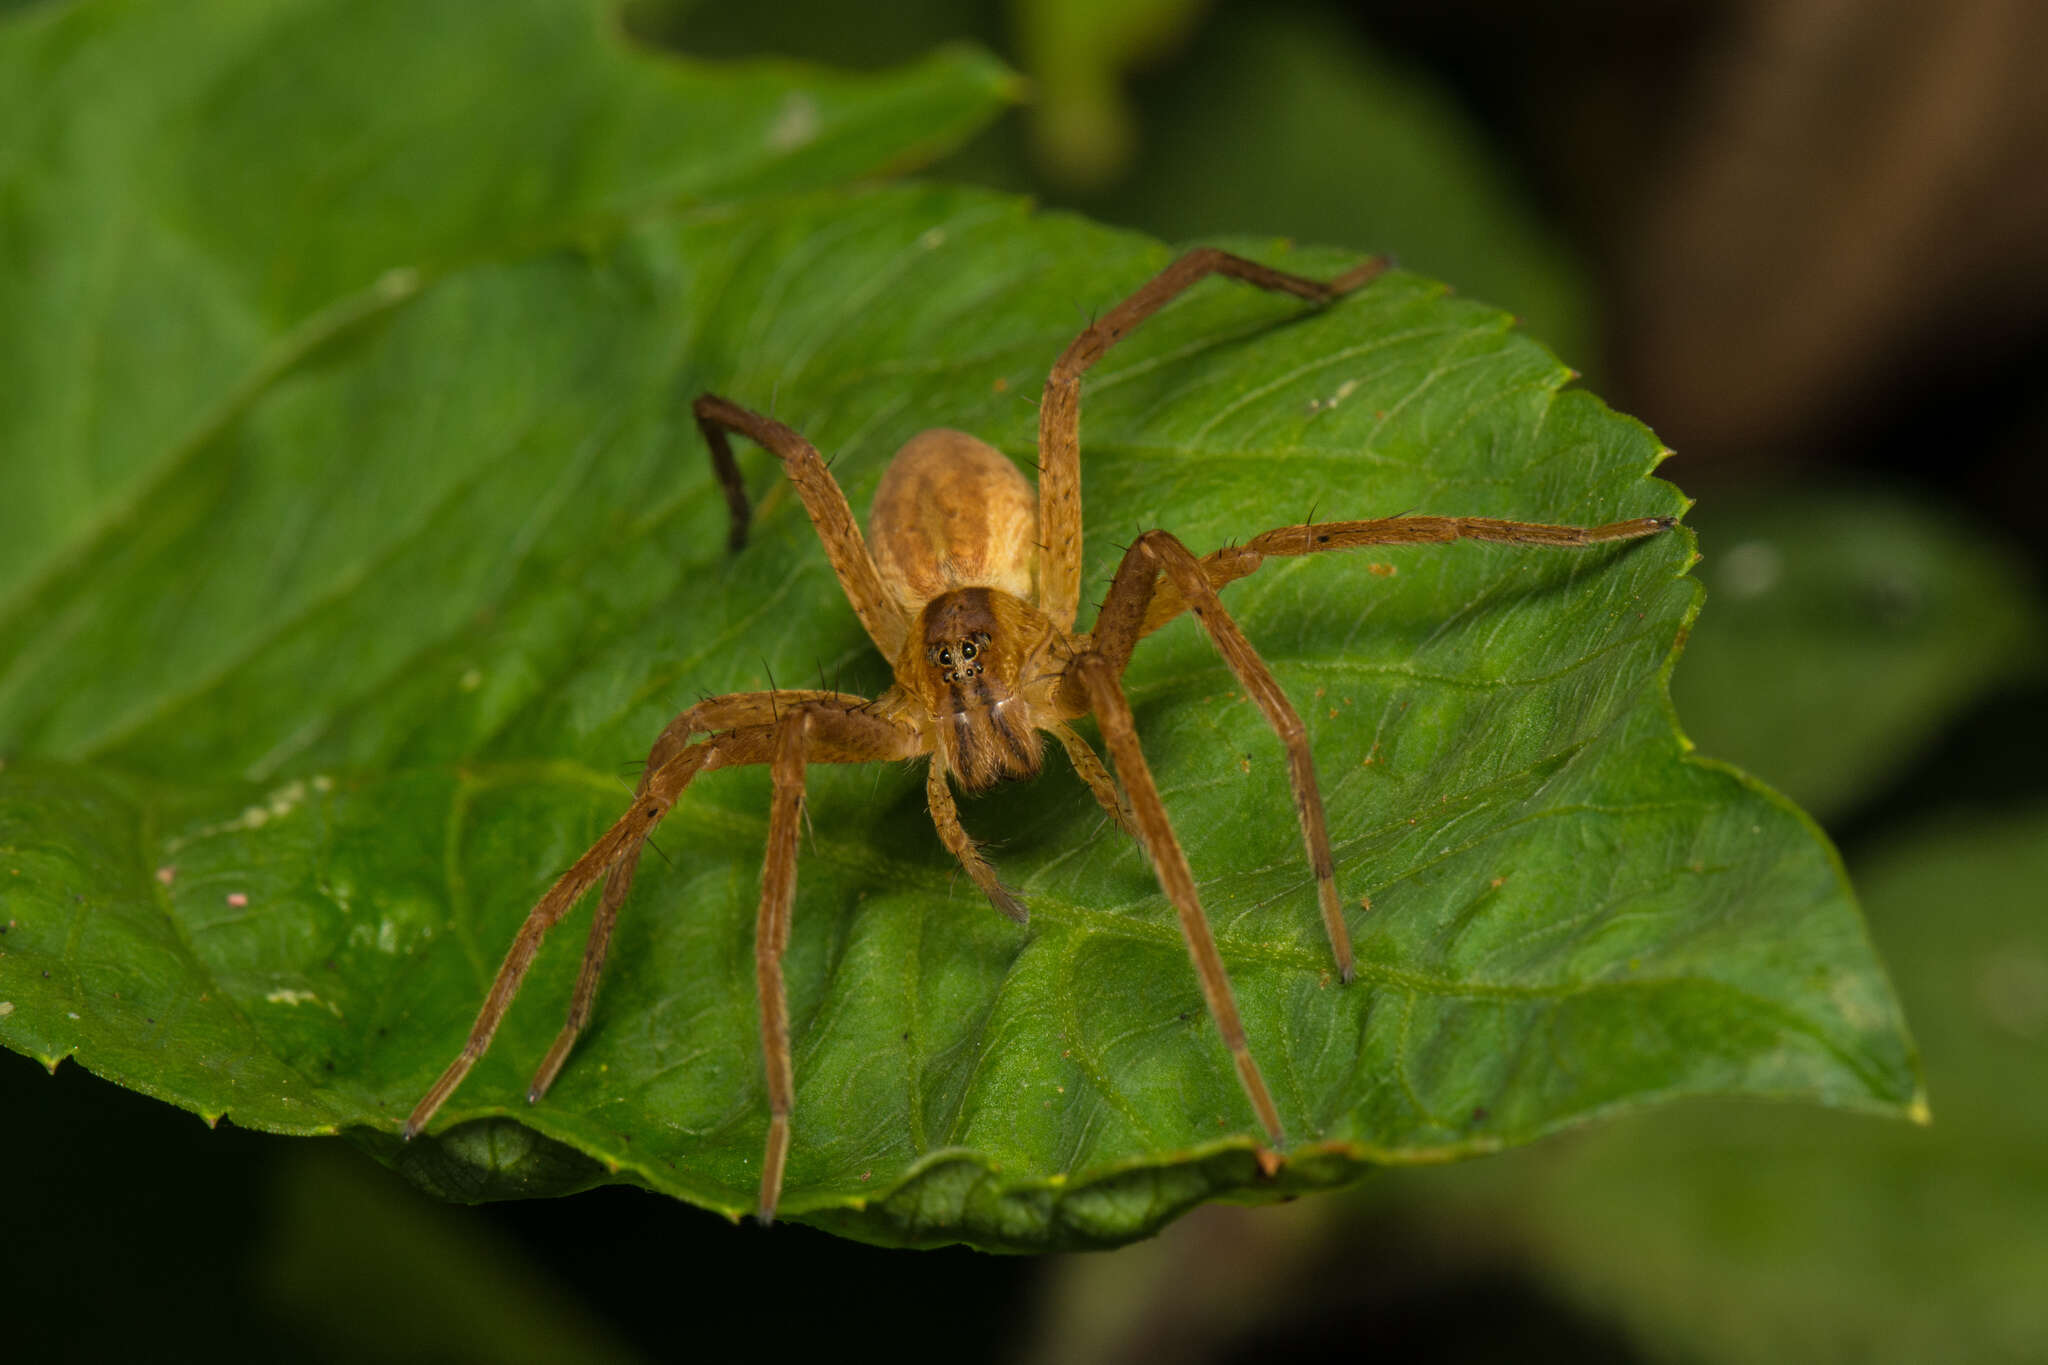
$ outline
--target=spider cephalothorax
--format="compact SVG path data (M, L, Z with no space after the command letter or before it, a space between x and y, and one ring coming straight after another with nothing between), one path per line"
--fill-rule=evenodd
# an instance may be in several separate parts
M795 1099L781 958L790 932L806 764L927 758L927 800L939 838L997 909L1022 922L1026 909L962 827L951 787L972 792L1039 773L1043 733L1055 736L1098 803L1143 846L1177 915L1204 997L1260 1130L1276 1146L1286 1140L1279 1113L1252 1053L1190 869L1145 760L1120 680L1139 638L1190 610L1281 741L1321 916L1340 977L1351 979L1352 953L1312 759L1300 718L1217 595L1268 559L1380 544L1479 540L1570 548L1637 539L1670 527L1671 517L1641 517L1588 528L1465 517L1409 516L1281 527L1199 559L1168 531L1145 531L1125 550L1091 632L1075 633L1080 576L1079 382L1111 345L1191 284L1212 272L1323 304L1366 284L1385 268L1374 260L1323 283L1206 248L1183 256L1081 333L1052 367L1040 405L1037 489L1003 453L957 430L927 430L904 445L879 483L865 539L818 451L790 427L709 394L694 410L733 514L732 545L745 544L749 505L727 434L737 431L775 453L800 496L851 607L894 672L894 684L877 699L804 689L712 697L675 718L655 741L632 808L545 893L518 933L460 1053L414 1108L403 1131L420 1132L488 1045L547 931L601 878L605 884L567 1020L529 1086L529 1101L546 1092L588 1018L613 927L648 835L700 773L741 764L769 765L774 779L755 950L768 1116L758 1210L768 1220L780 1199ZM1117 777L1069 722L1094 715Z
M971 586L952 589L928 603L920 614L915 637L922 641L926 667L916 680L927 686L911 689L930 717L944 762L963 790L973 794L1003 781L1033 778L1040 772L1042 739L1036 723L1038 709L1019 684L1047 651L1055 633L1041 613L998 587Z

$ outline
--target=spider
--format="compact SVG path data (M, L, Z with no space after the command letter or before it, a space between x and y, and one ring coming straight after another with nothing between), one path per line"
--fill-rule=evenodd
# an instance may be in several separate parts
M1097 803L1142 846L1177 914L1201 989L1260 1130L1277 1149L1286 1142L1280 1117L1252 1052L1191 871L1145 759L1121 680L1137 640L1190 610L1280 739L1326 934L1342 980L1352 979L1353 957L1304 724L1217 595L1269 559L1381 544L1475 540L1574 548L1646 537L1671 527L1674 517L1641 517L1588 528L1477 518L1412 515L1281 527L1199 558L1168 530L1146 530L1125 550L1090 633L1075 632L1082 562L1078 399L1083 375L1121 338L1181 293L1212 273L1323 305L1366 285L1388 266L1376 257L1326 282L1286 273L1213 248L1186 253L1079 334L1051 368L1039 408L1038 489L998 449L962 432L935 428L911 438L884 472L864 537L818 450L792 428L713 394L697 398L693 409L732 515L732 548L744 545L751 511L729 438L737 432L773 453L796 488L852 610L893 670L893 685L875 699L830 691L785 689L710 697L673 719L654 742L632 806L549 888L523 922L458 1055L417 1104L402 1129L409 1140L427 1125L490 1043L547 933L597 881L604 881L566 1021L528 1087L529 1104L547 1092L589 1019L613 928L648 837L700 774L738 765L769 765L773 789L755 940L759 1017L769 1114L757 1216L771 1222L780 1197L795 1105L782 961L790 930L807 764L927 760L926 797L939 838L997 910L1022 924L1028 912L962 826L953 788L972 794L1040 773L1045 733L1057 740ZM1072 722L1092 713L1116 770L1115 779Z

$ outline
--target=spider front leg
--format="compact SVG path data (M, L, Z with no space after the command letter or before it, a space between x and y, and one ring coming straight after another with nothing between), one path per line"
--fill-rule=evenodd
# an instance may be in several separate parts
M775 725L772 767L773 794L757 921L755 951L763 1060L770 1112L757 1209L760 1222L771 1223L779 1200L789 1145L794 1086L782 957L787 945L796 885L806 763L814 757L826 761L880 761L915 757L925 749L915 728L862 711L847 710L828 702L809 702L790 709Z
M1077 336L1051 369L1041 398L1038 448L1041 538L1045 548L1036 604L1063 629L1071 629L1077 616L1081 572L1082 522L1080 488L1079 397L1082 377L1114 344L1180 294L1209 275L1222 275L1268 291L1291 294L1313 303L1327 303L1366 284L1386 271L1390 263L1386 257L1370 258L1327 282L1287 273L1216 248L1198 248L1185 253Z
M420 1133L484 1053L523 982L544 937L594 883L640 845L670 809L693 779L722 756L716 740L684 748L645 777L630 809L558 879L529 912L498 971L461 1051L415 1106L401 1132L408 1141ZM601 966L611 922L608 918L594 934L590 950L596 955L595 965L586 954L585 969L594 990L596 968ZM561 1062L551 1049L550 1060L556 1070ZM552 1080L552 1069L544 1062L542 1074ZM536 1077L536 1087L545 1088L541 1077ZM558 1041L558 1047L565 1056L568 1048Z
M1268 1137L1276 1145L1285 1145L1285 1135L1274 1102L1250 1051L1229 979L1201 906L1193 876L1167 815L1137 737L1135 723L1118 679L1119 667L1093 649L1074 660L1067 678L1094 714L1131 804L1133 815L1161 886L1178 913L1180 926L1211 1015L1232 1058L1243 1089Z
M720 767L771 764L775 789L757 930L756 954L764 1058L771 1112L759 1205L763 1220L771 1219L779 1194L793 1102L786 1007L780 965L795 886L804 761L851 762L898 760L924 752L916 729L872 713L863 697L825 692L740 694L710 699L678 717L658 738L632 807L559 878L523 922L459 1054L414 1108L402 1131L408 1140L423 1130L487 1048L521 986L545 935L601 877L607 887L594 921L568 1020L528 1090L531 1103L550 1085L588 1018L619 906L624 902L643 842L698 775ZM694 744L688 737L715 727L732 727Z
M1658 534L1678 524L1675 516L1638 517L1592 527L1471 517L1402 516L1370 520L1299 524L1266 531L1243 544L1216 551L1200 560L1204 580L1214 590L1255 572L1268 557L1290 557L1376 545L1409 544L1445 544L1463 539L1523 546L1574 549L1631 541ZM1191 600L1175 578L1157 585L1136 634L1141 638L1175 619Z
M594 916L566 1021L533 1077L527 1093L528 1104L537 1102L550 1088L589 1019L619 910L628 896L645 843L645 838L632 843L607 874L601 900ZM642 796L659 770L696 735L772 724L781 713L805 701L833 701L845 706L866 706L867 698L827 691L806 689L732 694L704 699L674 719L652 745L635 797Z
M1120 678L1143 627L1162 572L1184 602L1188 603L1248 696L1259 706L1286 751L1296 810L1317 888L1323 922L1343 981L1353 979L1353 955L1335 884L1333 858L1306 728L1276 680L1224 607L1199 560L1171 533L1157 529L1141 534L1123 556L1092 633L1094 647Z
M890 595L846 499L816 448L793 428L715 395L703 394L693 402L693 412L710 452L714 471L724 491L732 519L729 548L735 551L745 546L751 510L727 434L738 431L777 456L804 505L849 604L886 660L897 657L910 620L902 605Z

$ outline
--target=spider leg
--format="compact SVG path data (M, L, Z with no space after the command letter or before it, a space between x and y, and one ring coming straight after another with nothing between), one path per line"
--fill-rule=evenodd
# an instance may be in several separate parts
M630 849L635 851L699 773L721 756L717 740L682 749L644 776L632 807L556 881L526 917L500 967L461 1051L415 1106L402 1131L408 1141L423 1129L484 1053L518 991L546 933L559 922L578 899Z
M1638 517L1594 527L1585 527L1470 517L1402 516L1382 519L1291 525L1266 532L1241 545L1215 551L1200 561L1204 577L1212 589L1222 587L1255 571L1269 557L1288 557L1381 544L1449 543L1461 539L1552 548L1581 548L1640 539L1670 529L1678 519L1670 516ZM1175 580L1159 583L1136 632L1139 638L1165 625L1187 609L1189 599Z
M860 761L910 758L922 752L921 737L911 726L815 700L789 708L773 726L772 774L773 792L757 922L755 955L764 1070L770 1109L757 1211L761 1223L771 1223L779 1200L789 1145L794 1091L787 1004L781 961L788 941L797 877L797 863L807 761Z
M800 692L738 694L706 700L672 722L657 740L633 806L545 893L522 924L459 1054L417 1104L402 1129L408 1140L422 1131L489 1046L547 933L602 876L607 884L586 951L569 1019L536 1076L528 1097L535 1100L553 1080L589 1013L616 916L645 839L700 773L728 766L772 764L774 794L756 941L764 1062L772 1110L759 1207L764 1221L773 1217L787 1152L793 1092L781 957L788 940L805 762L846 763L905 759L927 751L916 727L885 716L889 697L873 703L844 693ZM688 736L717 724L733 726L694 744Z
M1183 254L1143 286L1081 332L1052 367L1041 399L1039 445L1040 535L1046 550L1041 563L1037 605L1063 629L1071 629L1077 616L1081 573L1081 521L1079 449L1079 395L1082 376L1112 345L1190 286L1211 274L1223 275L1269 291L1289 293L1315 303L1325 303L1367 284L1388 268L1387 258L1373 258L1326 282L1280 271L1214 248L1199 248Z
M928 766L927 787L928 803L933 820L942 841L996 908L1019 924L1028 922L1028 908L1012 889L1001 882L993 867L980 852L975 842L962 826L944 763L935 760Z
M1247 694L1260 708L1286 750L1295 805L1310 863L1316 879L1322 919L1343 981L1353 978L1353 954L1336 889L1332 852L1306 728L1274 677L1224 607L1205 574L1203 565L1172 533L1156 529L1142 533L1123 555L1093 635L1096 650L1121 676L1162 574L1186 599Z
M727 433L738 432L777 455L804 504L849 603L885 659L895 660L908 630L908 615L886 590L846 498L813 445L790 427L714 395L705 394L697 398L692 407L732 514L731 548L745 545L751 511Z
M533 1077L526 1097L529 1103L537 1102L549 1090L591 1014L617 915L628 896L646 840L633 841L608 872L599 906L593 916L583 959L565 1023ZM868 705L867 699L855 695L813 690L731 694L705 699L675 718L662 732L651 748L636 796L644 794L653 775L694 735L771 724L779 713L803 701L835 701L846 707Z
M1181 929L1209 1010L1230 1053L1241 1084L1266 1134L1277 1146L1286 1140L1272 1097L1251 1054L1229 979L1201 906L1190 867L1173 830L1139 743L1134 721L1114 664L1100 653L1092 651L1077 658L1069 672L1099 720L1106 745L1130 799L1136 822L1162 888L1177 911Z

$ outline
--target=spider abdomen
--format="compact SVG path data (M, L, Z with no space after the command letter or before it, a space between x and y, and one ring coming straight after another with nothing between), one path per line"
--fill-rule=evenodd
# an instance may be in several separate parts
M1036 493L1016 465L999 451L965 432L936 428L916 435L897 452L879 484L870 513L867 538L884 587L911 613L951 589L990 586L1027 601L1031 596L1038 541Z

